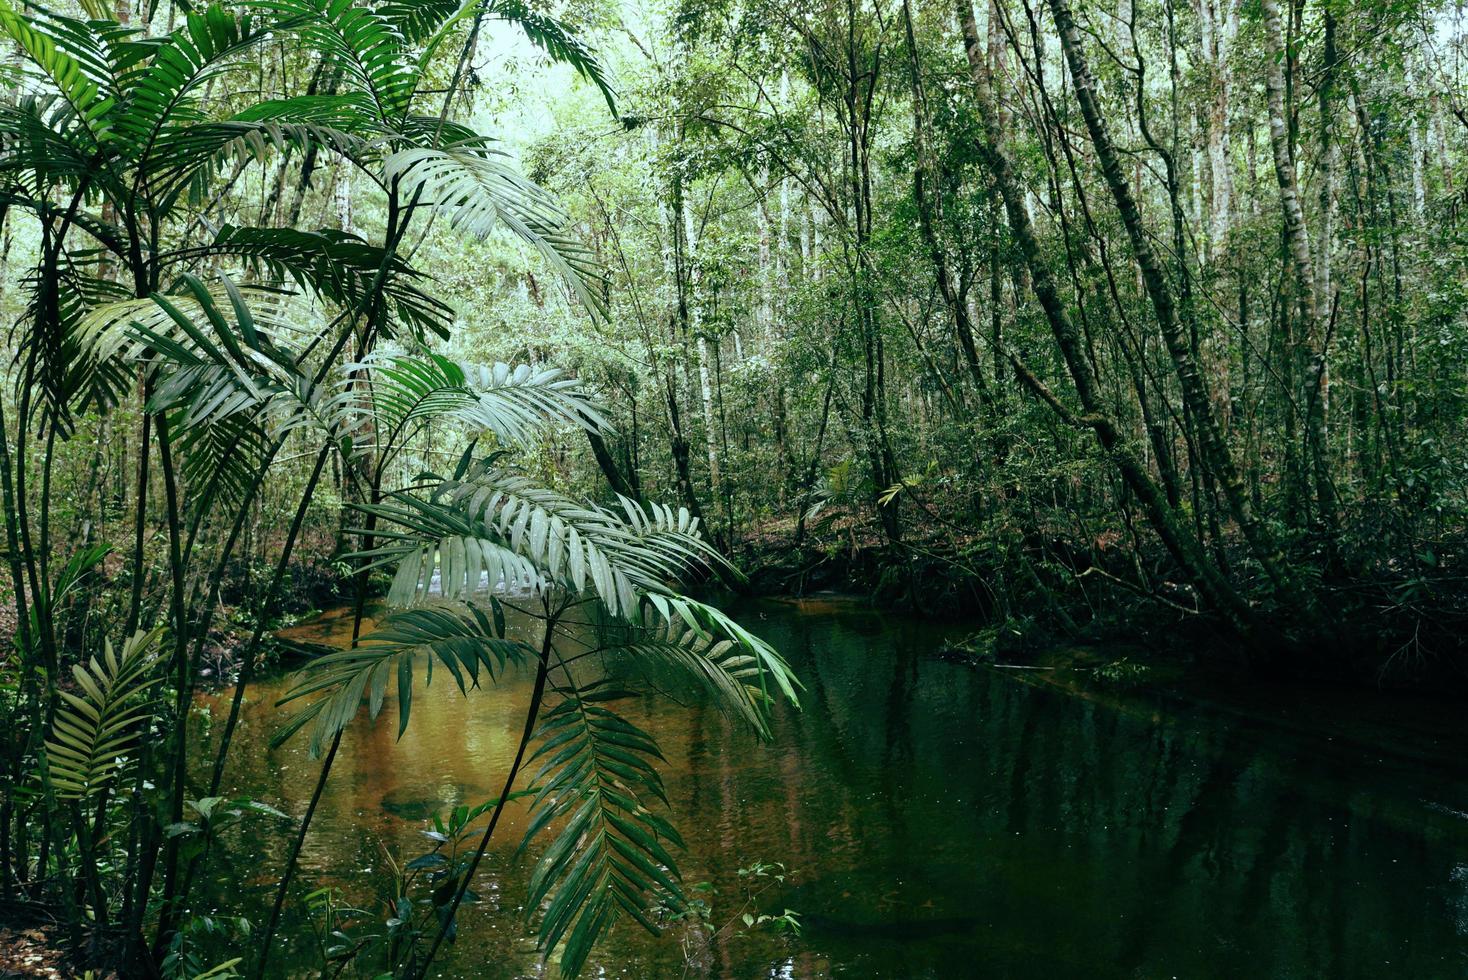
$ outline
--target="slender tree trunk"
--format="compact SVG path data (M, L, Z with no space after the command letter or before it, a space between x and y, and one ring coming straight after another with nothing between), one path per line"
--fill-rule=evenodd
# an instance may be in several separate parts
M1315 267L1296 177L1287 110L1285 69L1287 58L1278 0L1260 0L1267 51L1265 73L1271 145L1282 213L1285 239L1294 273L1293 291L1298 321L1294 334L1294 360L1305 388L1303 395L1308 447L1320 516L1328 531L1336 529L1335 498L1326 457L1325 385L1327 367L1325 325L1321 315L1318 288L1322 281ZM1323 114L1327 111L1334 67L1333 20L1327 18L1328 60L1321 96ZM1320 254L1328 254L1328 243L1324 243Z
M928 187L936 171L927 142L926 98L909 2L903 0L902 15L908 44L913 124L913 139L917 160L914 169L914 197L918 212L920 232L927 247L940 294L954 326L954 332L976 391L992 421L993 407L992 397L980 360L966 298L960 285L955 282L946 248L940 238L941 206L941 189Z

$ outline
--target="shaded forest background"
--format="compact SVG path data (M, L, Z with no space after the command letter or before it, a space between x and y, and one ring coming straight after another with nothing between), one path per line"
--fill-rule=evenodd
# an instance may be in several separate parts
M600 57L617 98L503 31L478 31L465 73L438 58L426 87L445 91L564 203L603 270L607 315L597 321L537 253L495 236L476 244L439 222L416 230L406 252L454 308L447 356L559 364L596 392L616 430L606 437L567 430L537 453L538 476L574 493L666 500L688 507L763 591L852 588L1001 625L999 637L1217 634L1252 660L1395 682L1458 674L1465 601L1465 339L1465 36L1459 7L1427 3L1128 2L862 3L566 4L555 10ZM320 228L380 239L388 216L381 200L344 159L314 149L215 176L217 196L186 232L202 243L224 226ZM128 538L140 443L126 408L82 417L53 447L58 553ZM326 602L344 570L351 489L334 461L312 501L296 575L298 607ZM259 500L223 589L237 598L268 572L312 459L287 447ZM309 48L283 42L256 49L250 77L260 94L328 91L333 77ZM36 227L17 216L5 224L4 304L13 320L28 297L18 284L40 244ZM459 452L455 432L435 431L396 458L402 480ZM148 590L162 588L165 542L159 537Z

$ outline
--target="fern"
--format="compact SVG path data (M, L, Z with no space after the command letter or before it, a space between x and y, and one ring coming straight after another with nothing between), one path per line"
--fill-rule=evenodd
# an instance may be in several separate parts
M148 676L155 661L154 649L163 630L140 631L125 642L120 655L109 641L105 641L103 656L72 667L78 693L62 690L49 737L45 741L50 780L60 799L84 799L98 792L116 776L125 757L131 756L153 708L141 697L162 679Z

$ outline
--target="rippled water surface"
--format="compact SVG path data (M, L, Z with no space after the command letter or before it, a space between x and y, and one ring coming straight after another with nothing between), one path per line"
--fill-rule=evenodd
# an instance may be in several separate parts
M737 608L740 619L784 651L806 686L801 712L780 708L769 746L698 699L647 697L623 709L661 744L675 821L689 845L679 858L685 883L710 882L715 922L732 918L741 903L740 866L779 861L793 870L790 880L761 894L758 911L796 910L806 925L799 938L726 929L709 953L690 966L677 929L655 939L624 921L598 950L586 975L641 978L1258 977L1468 977L1468 789L1461 770L1404 762L1200 710L1079 697L933 657L943 633L930 624L844 605L762 603ZM301 891L332 885L377 919L388 853L404 858L423 852L426 813L495 796L514 751L529 693L529 676L514 675L465 699L441 673L414 700L412 725L400 741L391 704L374 727L359 719L344 740L303 856ZM439 962L441 977L556 976L540 965L520 907L532 858L516 855L525 817L512 808L480 872L481 902L463 912L461 940ZM284 714L273 705L288 683L284 677L253 686L225 789L302 814L317 772L302 739L272 753L266 743ZM290 829L261 819L212 866L225 905L251 913L269 902ZM311 932L294 902L274 975L311 976L318 970ZM339 641L351 624L327 619L317 638ZM228 710L225 693L200 699L217 720Z

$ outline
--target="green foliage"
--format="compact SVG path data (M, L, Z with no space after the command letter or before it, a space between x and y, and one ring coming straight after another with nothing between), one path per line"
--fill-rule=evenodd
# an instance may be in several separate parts
M1127 657L1123 657L1094 668L1093 675L1097 682L1108 687L1126 689L1145 685L1151 676L1153 670L1149 665L1136 662Z
M345 429L368 434L385 459L391 459L424 425L453 425L474 440L487 435L503 445L529 445L552 425L567 424L595 431L606 425L593 398L575 381L556 368L534 369L528 365L469 365L428 352L416 356L380 354L344 367L343 393L334 406Z
M527 843L554 821L563 821L558 833L537 864L530 882L529 908L537 909L546 898L551 899L541 915L540 946L549 953L564 940L560 964L565 975L578 976L595 941L623 914L653 933L658 929L649 911L658 899L678 905L683 901L677 869L668 847L684 845L669 822L648 808L654 802L668 803L654 762L663 758L652 738L607 705L632 695L600 681L568 692L564 700L545 712L536 734L539 744L532 759L542 762L532 781L539 787L531 808L534 817L524 836Z
M152 674L155 664L155 649L163 630L138 631L124 642L120 653L106 640L102 656L72 666L72 676L78 691L58 690L62 703L58 705L46 743L48 774L51 785L60 799L87 799L113 783L126 761L132 756L155 707L144 697L162 678Z
M395 683L400 736L409 723L417 660L421 658L427 663L429 684L435 661L449 672L461 694L480 686L481 674L490 682L511 663L522 663L535 652L520 642L507 639L504 616L497 598L487 597L488 612L475 606L413 609L393 613L357 647L315 659L281 703L319 694L323 695L298 712L274 737L271 744L279 745L312 720L311 752L315 755L356 716L365 695L370 718L376 718L384 702L389 682Z
M243 942L252 935L250 922L242 917L223 917L215 915L189 916L173 935L161 964L160 973L167 980L203 980L207 978L236 978L246 976L238 969L244 962L244 957L236 956L211 964L207 951L209 947Z
M188 819L168 825L165 829L166 836L184 841L183 855L190 859L201 854L218 841L220 834L227 829L237 825L248 815L257 815L289 820L288 815L275 808L256 800L246 798L228 799L221 797L206 797L201 799L185 801L186 812L190 814Z
M501 226L540 251L549 264L566 279L587 309L597 316L605 316L604 279L596 256L564 231L569 217L551 197L504 162L504 154L480 141L440 148L417 148L401 150L383 161L384 181L398 185L404 196L446 212L454 228L482 238Z

